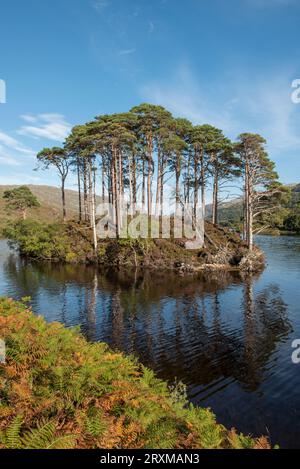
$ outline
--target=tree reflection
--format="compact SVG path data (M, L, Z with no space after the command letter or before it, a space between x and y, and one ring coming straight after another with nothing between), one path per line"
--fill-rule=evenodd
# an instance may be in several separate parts
M286 339L291 327L287 317L286 307L275 284L256 293L254 284L258 277L249 274L243 276L236 272L210 272L192 276L180 276L174 273L143 271L115 271L108 269L100 271L90 266L70 266L32 263L10 254L4 264L4 275L18 297L31 295L34 311L45 315L47 320L58 320L68 325L79 324L89 340L104 340L115 348L138 355L143 362L157 370L162 377L172 380L177 376L200 395L211 393L235 380L249 391L256 390L263 381L267 365L280 342Z

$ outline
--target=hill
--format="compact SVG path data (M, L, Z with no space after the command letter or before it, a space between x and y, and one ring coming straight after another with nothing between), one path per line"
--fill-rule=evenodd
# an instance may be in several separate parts
M61 221L62 215L61 188L45 185L27 185L32 192L37 198L41 205L39 208L29 209L28 212L28 218L32 218L33 220L45 222L50 222ZM5 202L2 198L4 191L18 187L17 185L0 185L0 234L8 221L16 219L16 215L6 210ZM71 219L77 217L78 213L78 192L76 191L67 189L66 192L67 218Z
M235 228L241 228L241 222L243 215L243 201L241 197L223 203L219 205L219 224L223 226L227 226ZM291 190L291 195L287 204L282 207L287 211L282 213L282 223L280 227L278 224L278 220L274 220L274 229L281 231L289 231L286 221L296 212L299 211L300 193L300 184L289 184L285 186ZM212 211L212 205L207 205L207 219L210 219Z

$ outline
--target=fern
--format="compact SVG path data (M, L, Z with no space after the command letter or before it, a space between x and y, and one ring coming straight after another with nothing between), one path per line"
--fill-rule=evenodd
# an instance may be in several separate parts
M97 438L103 434L107 427L104 421L103 420L103 415L101 411L97 410L94 415L90 415L85 417L85 429L87 433L88 434L95 438Z
M42 420L37 426L37 428L27 431L21 439L21 447L24 449L66 449L74 447L76 440L75 436L69 435L59 436L55 435L56 429L56 422L52 420L50 421Z
M53 440L54 435L55 431L55 425L54 421L46 421L44 420L40 423L39 423L36 429L31 429L25 433L22 439L22 444L23 448L28 449L43 449L47 447Z
M0 436L0 440L3 445L8 449L17 449L21 447L21 443L20 434L21 428L23 421L23 416L19 414L19 415L16 416L8 427L4 433L3 431L1 435Z
M72 435L67 435L63 436L60 436L52 439L49 443L45 448L46 449L73 449L76 444L76 437Z

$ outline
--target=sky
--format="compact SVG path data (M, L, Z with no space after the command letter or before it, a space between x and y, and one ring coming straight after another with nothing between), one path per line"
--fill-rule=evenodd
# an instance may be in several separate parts
M209 123L222 129L234 141L241 132L258 132L266 138L269 155L274 160L282 182L289 183L300 182L300 105L293 102L291 98L293 81L300 78L299 30L300 0L63 0L12 0L1 3L0 56L0 79L6 86L6 103L0 103L0 184L60 184L53 172L36 172L36 153L44 147L60 145L72 127L91 120L99 114L126 111L143 101L163 105L175 115L190 119L195 124ZM67 187L75 188L75 177L71 176Z

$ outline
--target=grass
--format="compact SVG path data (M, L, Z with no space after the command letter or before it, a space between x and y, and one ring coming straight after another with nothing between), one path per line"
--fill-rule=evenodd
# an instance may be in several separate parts
M216 422L215 416L209 409L197 408L186 402L186 393L182 384L169 388L166 382L157 379L152 371L144 367L133 358L111 350L103 343L92 344L87 342L76 329L68 329L58 323L47 324L43 318L35 316L24 302L16 302L11 299L0 298L0 336L6 343L6 363L0 365L0 448L7 448L156 448L269 448L268 440L264 437L254 439L225 428Z

